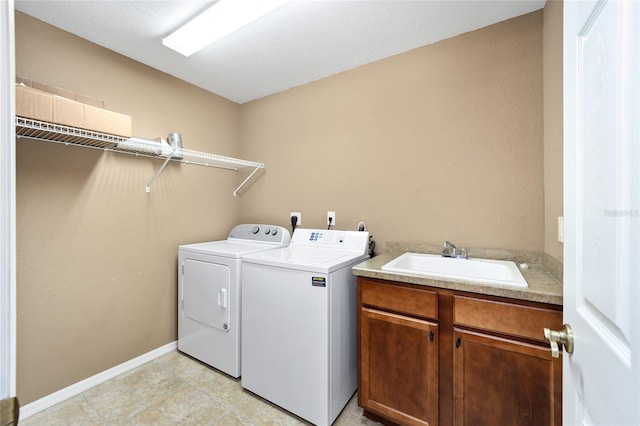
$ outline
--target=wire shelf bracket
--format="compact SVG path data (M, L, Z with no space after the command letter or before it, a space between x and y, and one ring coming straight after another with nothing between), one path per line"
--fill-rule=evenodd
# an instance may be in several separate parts
M171 155L169 155L165 160L159 169L153 177L146 186L146 191L148 194L151 190L151 187L160 174L171 159ZM175 149L171 152L175 151Z
M233 193L234 197L237 196L238 193L251 178L260 170L264 168L265 167L256 167L243 181L236 189Z

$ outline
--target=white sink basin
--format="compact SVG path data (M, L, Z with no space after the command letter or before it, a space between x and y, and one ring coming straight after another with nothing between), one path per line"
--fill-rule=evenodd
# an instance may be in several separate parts
M481 284L498 285L523 288L529 287L516 264L510 261L495 260L471 258L467 259L447 258L439 255L415 253L405 253L380 268L386 271L422 275L428 277L461 280Z

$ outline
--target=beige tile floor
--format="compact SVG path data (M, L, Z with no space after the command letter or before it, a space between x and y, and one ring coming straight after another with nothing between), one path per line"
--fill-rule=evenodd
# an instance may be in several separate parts
M123 374L19 422L19 426L60 425L202 425L230 426L235 425L309 425L305 421L242 389L239 380L235 380L177 351L173 351L133 370ZM371 426L378 424L362 416L362 410L357 405L357 400L354 395L334 424L338 426L359 425Z

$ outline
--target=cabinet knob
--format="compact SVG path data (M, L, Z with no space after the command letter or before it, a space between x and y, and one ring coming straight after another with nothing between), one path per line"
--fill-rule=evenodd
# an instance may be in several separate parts
M551 330L548 328L544 328L544 336L550 343L550 349L552 357L557 358L559 357L560 346L564 345L565 351L570 354L572 354L574 350L574 338L571 326L568 324L564 324L562 330L556 331Z
M456 340L455 344L457 349L458 348L459 348L461 344L461 339L459 336Z

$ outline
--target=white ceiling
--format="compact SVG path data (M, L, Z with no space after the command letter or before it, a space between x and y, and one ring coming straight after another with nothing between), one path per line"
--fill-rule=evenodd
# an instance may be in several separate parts
M238 103L244 103L378 60L543 8L546 0L412 0L294 0L252 24L187 58L162 45L161 39L195 15L215 2L211 0L89 0L77 1L45 0L15 0L15 9L107 48Z

